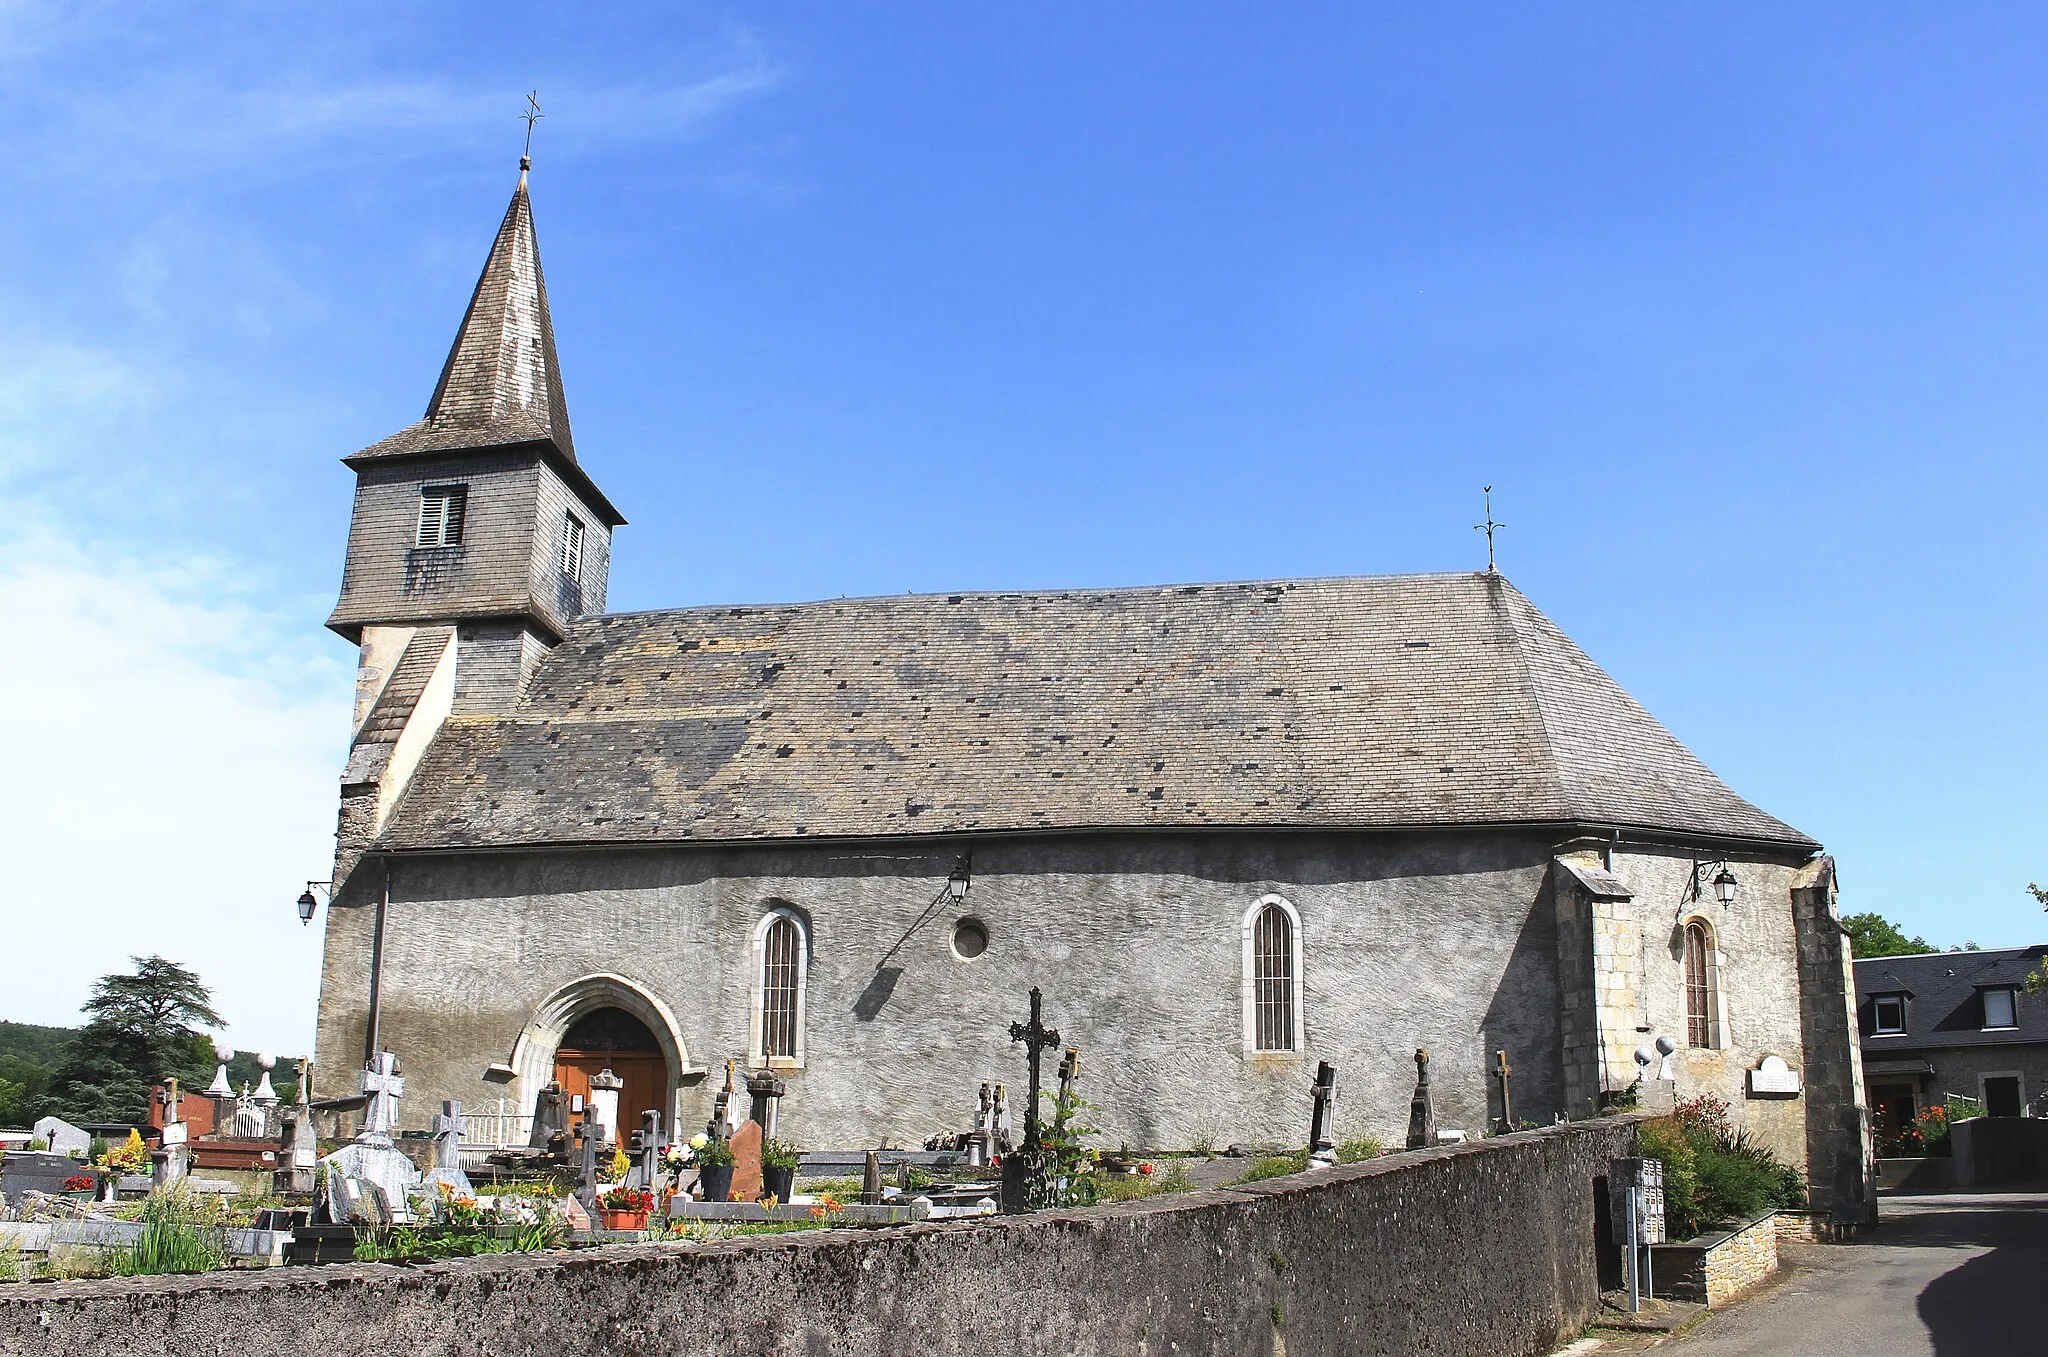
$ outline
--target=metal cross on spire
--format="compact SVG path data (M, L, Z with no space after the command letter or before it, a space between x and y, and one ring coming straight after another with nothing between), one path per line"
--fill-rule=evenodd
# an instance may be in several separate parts
M526 138L521 160L522 173L530 169L530 160L531 146L534 124L545 116L537 100L537 89L526 95L526 107L520 115L526 123Z
M1491 516L1490 498L1491 484L1484 486L1486 521L1482 524L1473 526L1475 531L1483 531L1486 535L1488 555L1487 573L1491 574L1496 573L1494 542L1494 531L1507 525L1493 520Z

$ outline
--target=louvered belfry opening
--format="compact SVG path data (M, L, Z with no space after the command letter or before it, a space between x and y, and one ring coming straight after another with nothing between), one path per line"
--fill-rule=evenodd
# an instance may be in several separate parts
M1261 909L1253 926L1255 1049L1263 1051L1291 1051L1294 1047L1294 962L1291 918L1277 905L1270 904Z
M422 491L416 543L418 547L437 547L458 545L462 542L466 509L467 486L426 486Z
M787 918L778 918L767 930L764 949L762 1026L763 1056L770 1058L794 1058L796 1054L799 970L801 963L801 934L795 923Z
M1716 1004L1713 948L1710 934L1705 924L1694 920L1685 927L1685 985L1688 1028L1688 1044L1694 1048L1709 1049L1715 1046L1715 1008Z

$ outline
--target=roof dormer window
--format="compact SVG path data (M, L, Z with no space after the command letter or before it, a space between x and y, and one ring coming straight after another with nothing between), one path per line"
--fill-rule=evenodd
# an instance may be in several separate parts
M1872 1006L1872 1026L1873 1036L1904 1035L1906 1031L1906 998L1902 995L1885 995L1874 998Z
M1981 990L1980 994L1983 1006L1983 1026L1984 1030L2009 1029L2016 1027L2016 993L2011 987L1995 987Z
M416 540L416 546L423 548L456 546L462 543L465 523L467 487L462 485L431 485L422 488Z

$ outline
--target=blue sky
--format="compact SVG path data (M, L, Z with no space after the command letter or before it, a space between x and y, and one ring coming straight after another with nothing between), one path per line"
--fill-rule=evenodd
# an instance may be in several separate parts
M244 1045L307 1046L319 941L290 914L303 880L326 872L353 657L321 624L337 587L351 481L336 459L418 418L513 182L524 92L542 94L532 190L581 458L623 512L613 608L956 588L1109 584L1477 568L1480 485L1494 484L1503 571L1741 793L1822 840L1840 857L1847 909L1879 909L1935 941L2017 946L2048 934L2023 885L2048 877L2043 833L2042 455L2048 424L2048 13L2033 7L1804 6L1794 15L1728 7L1251 5L323 6L1 4L0 630L12 940L39 960L11 971L0 1017L68 1022L92 977L154 949L199 967Z

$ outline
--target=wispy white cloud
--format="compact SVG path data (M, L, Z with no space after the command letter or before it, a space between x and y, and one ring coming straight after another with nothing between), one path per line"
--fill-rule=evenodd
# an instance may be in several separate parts
M279 44L253 62L246 47L223 47L211 61L203 47L170 64L125 65L119 81L93 78L90 64L66 72L61 61L40 72L14 52L0 61L14 70L16 95L37 111L9 153L42 172L129 186L223 172L267 178L334 172L358 163L465 152L515 143L522 91L469 78L399 78L378 71L359 53L323 44L308 52ZM582 75L551 81L543 90L542 146L575 151L683 140L698 136L737 106L774 88L786 74L747 30L731 28L679 78L599 84ZM18 3L20 30L43 32L43 47L72 48L107 41L104 27L64 27Z

